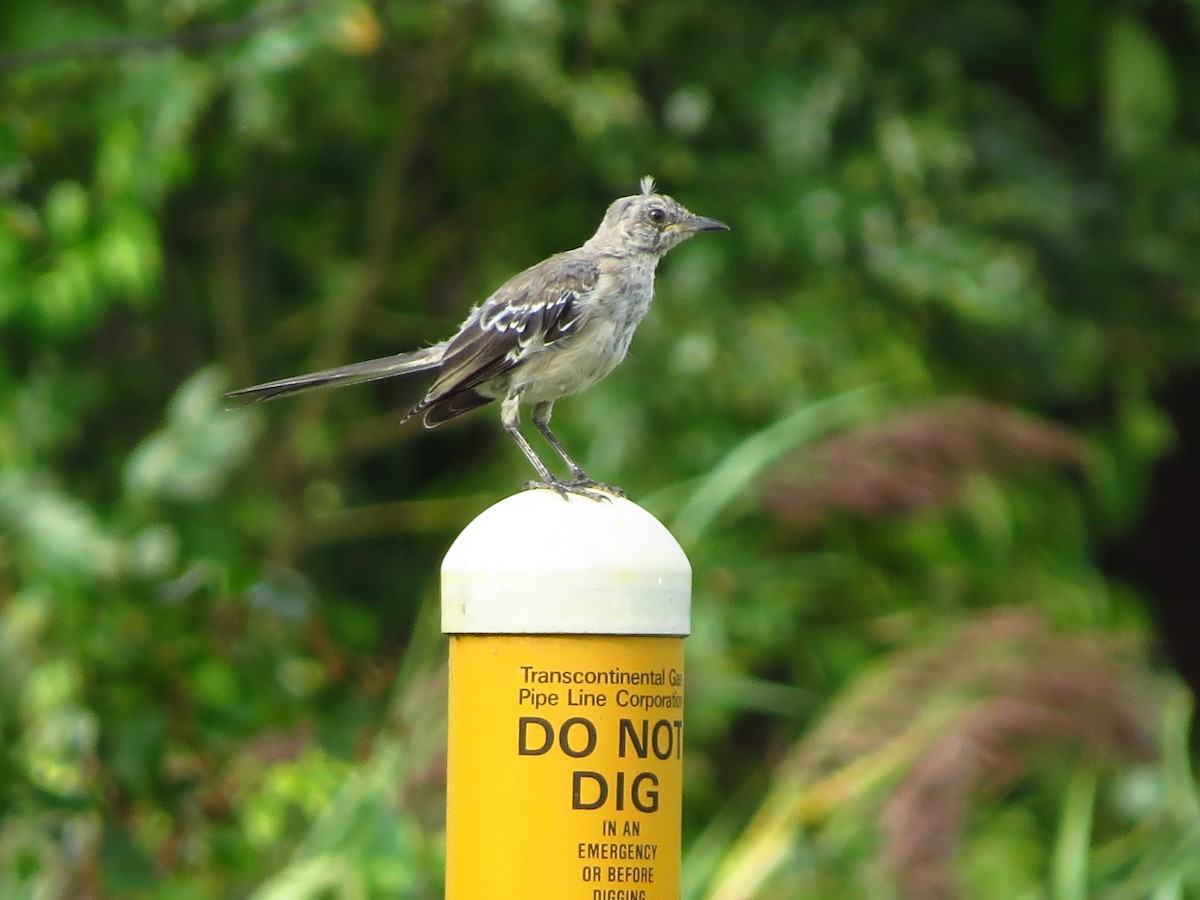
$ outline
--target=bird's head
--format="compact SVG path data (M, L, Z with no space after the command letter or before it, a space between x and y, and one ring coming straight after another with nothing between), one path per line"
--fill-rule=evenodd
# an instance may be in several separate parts
M654 179L647 175L641 181L639 194L618 199L610 205L598 230L588 244L627 253L644 253L660 256L700 231L726 231L729 226L717 220L696 215L670 197L656 192Z

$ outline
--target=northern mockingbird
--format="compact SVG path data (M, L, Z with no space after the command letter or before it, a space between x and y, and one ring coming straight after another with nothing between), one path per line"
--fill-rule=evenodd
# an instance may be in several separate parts
M635 330L652 302L656 264L670 250L698 232L729 230L725 223L691 213L674 199L656 192L654 180L647 176L640 182L640 193L613 201L596 233L578 249L556 254L513 277L471 312L452 338L427 348L231 391L225 397L234 401L255 402L302 391L361 383L423 371L437 371L436 379L423 399L401 421L423 413L425 426L433 427L477 407L499 400L502 422L540 477L527 485L599 499L624 495L621 489L592 480L574 460L548 426L555 400L584 390L609 374L624 358ZM553 475L520 431L519 407L522 402L532 404L532 422L571 470L570 481Z

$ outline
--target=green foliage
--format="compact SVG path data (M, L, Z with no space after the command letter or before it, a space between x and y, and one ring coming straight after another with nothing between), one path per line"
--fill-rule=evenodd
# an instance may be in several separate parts
M603 384L561 405L554 424L591 472L622 485L685 539L696 570L695 633L689 642L687 896L720 896L722 873L743 871L770 806L827 796L771 768L828 733L891 661L997 606L1030 605L1066 634L1146 633L1147 599L1102 568L1103 543L1138 527L1153 464L1173 442L1173 425L1154 398L1167 379L1200 363L1200 148L1193 97L1200 73L1194 4L860 2L773 7L747 3L384 2L203 0L52 5L15 0L0 15L0 679L0 896L436 896L440 893L439 636L429 625L439 559L457 529L529 475L488 412L434 433L395 425L421 387L390 382L244 412L221 409L222 389L436 341L509 274L589 235L606 203L650 172L693 210L731 222L732 233L681 248L661 267L657 302L623 367ZM1194 896L1198 891L1196 802L1183 693L1149 680L1141 657L1125 673L1162 712L1161 759L1131 767L1119 751L1084 766L1061 746L1002 793L971 795L955 858L959 882L982 896ZM918 742L898 753L846 755L817 787L850 791L841 809L819 804L772 835L790 863L758 873L763 896L884 896L904 881L882 863L879 811L920 758Z

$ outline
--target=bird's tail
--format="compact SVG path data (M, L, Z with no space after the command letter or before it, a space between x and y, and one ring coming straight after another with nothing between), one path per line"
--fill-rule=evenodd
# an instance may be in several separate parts
M255 403L281 396L318 389L359 384L437 368L441 363L446 346L446 341L428 348L287 378L232 391L225 394L224 399L243 404Z

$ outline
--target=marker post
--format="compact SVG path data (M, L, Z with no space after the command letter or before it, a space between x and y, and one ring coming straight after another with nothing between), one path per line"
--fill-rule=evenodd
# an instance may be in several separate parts
M576 900L676 900L679 896L683 715L683 639L690 630L691 565L676 541L656 519L626 499L603 502L536 489L507 498L481 514L457 537L442 567L442 626L450 641L446 895L449 900L497 900L532 897Z

